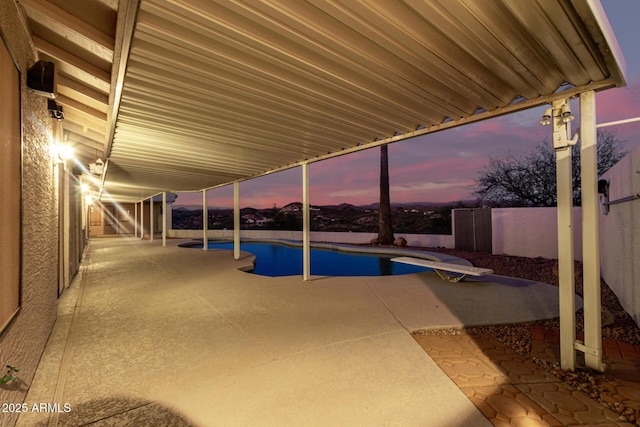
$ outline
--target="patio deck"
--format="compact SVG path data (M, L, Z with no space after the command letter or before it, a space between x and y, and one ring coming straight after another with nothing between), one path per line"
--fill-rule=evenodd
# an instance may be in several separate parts
M252 256L246 253L236 262L228 251L204 251L176 247L185 240L170 240L164 249L159 241L149 242L131 238L95 238L89 244L80 274L60 300L58 319L25 402L70 403L71 412L22 413L17 425L144 425L255 426L320 425L477 426L492 425L409 333L414 329L517 322L557 316L557 287L492 276L492 282L443 283L434 272L403 276L369 277L317 277L306 283L299 277L269 278L237 270L251 265Z

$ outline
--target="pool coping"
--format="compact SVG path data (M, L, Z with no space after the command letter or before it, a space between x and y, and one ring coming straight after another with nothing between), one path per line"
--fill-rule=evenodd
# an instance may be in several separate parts
M342 252L380 254L399 256L407 256L441 262L453 263L461 265L474 266L471 262L462 258L446 254L395 247L380 247L342 243L324 242L311 242L311 247L315 248L336 250ZM275 243L293 247L303 247L302 242L297 240L270 238L243 238L240 242L251 243ZM177 245L181 247L187 247L204 244L201 238ZM223 243L234 243L229 239L208 239L208 242Z

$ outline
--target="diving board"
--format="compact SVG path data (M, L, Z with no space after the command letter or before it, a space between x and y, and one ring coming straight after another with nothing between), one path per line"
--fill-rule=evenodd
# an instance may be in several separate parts
M431 268L444 280L455 283L461 281L467 276L481 276L493 273L493 270L489 269L450 263L446 263L442 262L410 257L398 257L396 258L392 258L391 261L425 267ZM459 273L459 276L450 276L447 272Z

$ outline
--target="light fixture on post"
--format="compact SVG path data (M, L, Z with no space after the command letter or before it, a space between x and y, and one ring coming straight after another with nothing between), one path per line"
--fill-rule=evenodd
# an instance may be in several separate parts
M570 128L569 123L576 118L571 112L569 106L569 99L563 101L561 106L551 107L547 108L543 114L540 124L543 125L553 124L553 146L554 150L562 150L574 145L577 143L579 136L577 130L571 139L569 138Z
M551 124L552 108L550 107L548 108L547 108L543 114L541 121L540 119L540 124L544 126Z
M572 114L569 108L569 105L570 104L566 103L562 106L561 111L561 116L563 123L567 123L575 119L575 118Z

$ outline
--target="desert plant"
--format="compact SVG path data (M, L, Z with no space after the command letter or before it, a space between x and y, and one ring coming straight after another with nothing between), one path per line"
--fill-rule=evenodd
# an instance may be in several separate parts
M0 385L19 380L18 379L18 377L14 374L19 371L18 369L10 365L6 365L7 370L5 374L1 377L0 378Z

